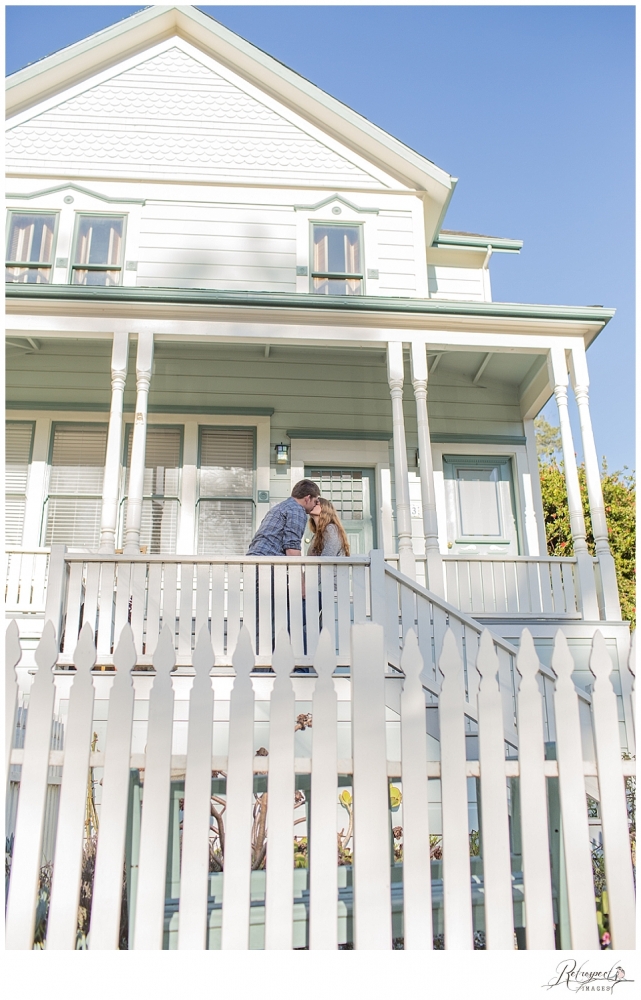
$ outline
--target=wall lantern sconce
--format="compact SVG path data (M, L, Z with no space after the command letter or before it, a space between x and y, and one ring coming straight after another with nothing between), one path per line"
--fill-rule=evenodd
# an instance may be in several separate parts
M276 464L287 464L289 455L289 445L281 443L275 446L276 456Z
M420 450L416 449L415 457L417 470L420 470L420 456L419 451Z

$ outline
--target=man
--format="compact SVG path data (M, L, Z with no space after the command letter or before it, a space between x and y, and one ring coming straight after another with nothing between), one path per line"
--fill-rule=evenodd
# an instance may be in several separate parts
M247 555L266 556L301 556L301 542L307 523L307 518L315 506L320 493L319 485L308 479L303 479L295 484L288 499L276 505L266 514L248 548Z

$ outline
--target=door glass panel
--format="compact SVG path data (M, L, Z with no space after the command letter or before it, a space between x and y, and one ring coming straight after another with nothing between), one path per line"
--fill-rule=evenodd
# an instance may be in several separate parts
M348 538L352 555L365 554L375 547L375 516L374 469L336 469L308 466L305 475L318 483L322 496L331 501L334 505L342 522ZM306 532L305 538L311 538L310 532Z

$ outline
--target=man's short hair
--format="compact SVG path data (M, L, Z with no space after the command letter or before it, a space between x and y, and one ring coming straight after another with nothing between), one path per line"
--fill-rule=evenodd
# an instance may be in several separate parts
M303 479L295 484L291 492L291 496L296 499L302 499L307 496L316 497L320 496L320 488L316 483L308 479Z

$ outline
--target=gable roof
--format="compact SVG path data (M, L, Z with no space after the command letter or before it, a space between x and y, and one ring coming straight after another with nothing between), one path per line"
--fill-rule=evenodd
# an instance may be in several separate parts
M454 190L456 179L419 154L301 76L193 6L153 6L55 53L11 75L7 80L7 115L14 116L104 71L166 39L176 36L184 39L248 81L410 188L424 193L426 239L429 246L436 235Z

